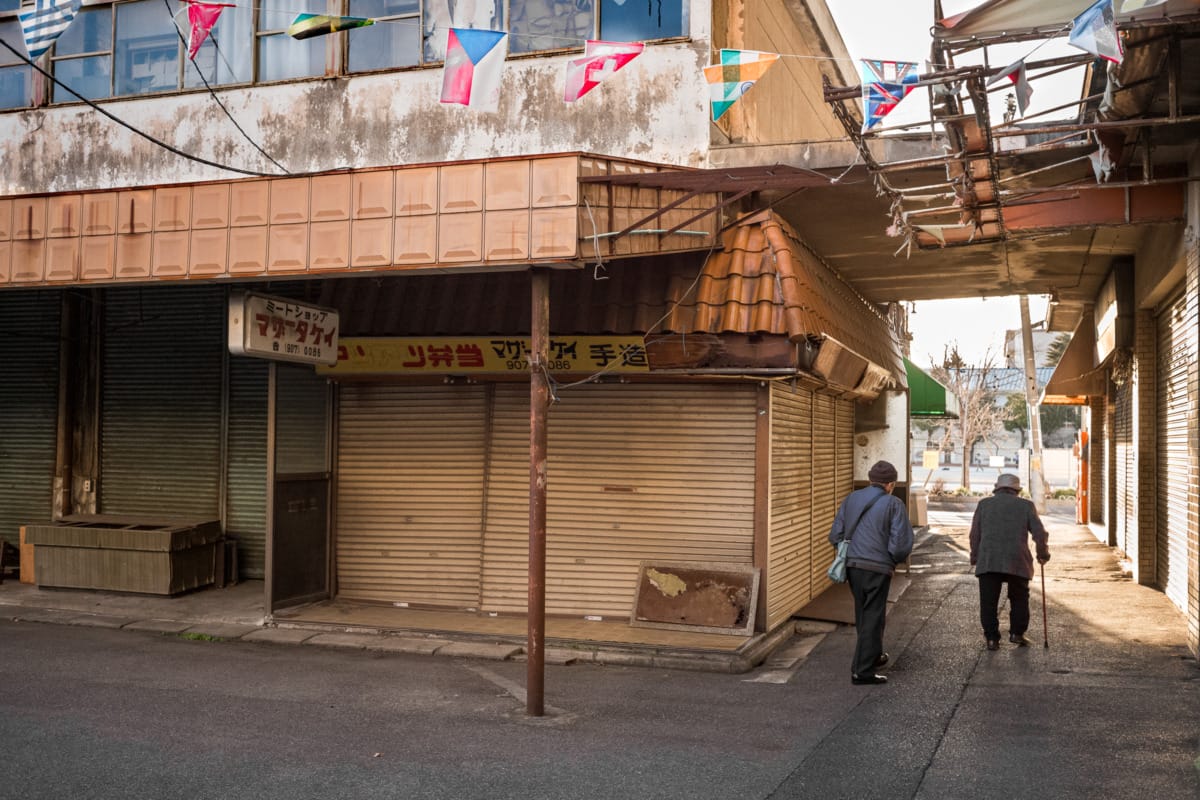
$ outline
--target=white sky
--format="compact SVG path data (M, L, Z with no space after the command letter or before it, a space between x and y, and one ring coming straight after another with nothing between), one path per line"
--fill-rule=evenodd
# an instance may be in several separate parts
M968 363L979 364L989 349L996 363L1002 363L1005 331L1020 328L1021 322L1018 297L981 299L977 298L921 302L915 304L915 313L910 313L911 357L915 364L924 367L941 360L946 345L954 343ZM930 56L930 29L934 22L933 0L890 0L885 4L877 0L826 0L852 57L917 62L922 73ZM1081 95L1082 73L1074 71L1059 76L1033 81L1034 92L1027 117ZM925 121L930 117L926 90L915 90L881 124L885 126ZM993 66L1004 66L1032 53L1038 43L1023 43L990 49L989 60ZM1031 60L1045 59L1080 51L1066 44L1064 37L1037 49ZM943 11L949 16L979 5L982 0L943 0ZM1046 296L1030 297L1030 318L1034 325L1045 318ZM1003 94L991 94L989 105L996 120L1003 112ZM1036 119L1046 120L1070 115L1069 110ZM958 66L980 61L967 61L960 56Z

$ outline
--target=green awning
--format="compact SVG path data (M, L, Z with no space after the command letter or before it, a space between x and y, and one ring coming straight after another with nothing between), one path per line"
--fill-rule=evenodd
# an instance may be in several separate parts
M943 418L958 419L957 400L951 391L906 358L904 364L906 369L910 400L910 417Z

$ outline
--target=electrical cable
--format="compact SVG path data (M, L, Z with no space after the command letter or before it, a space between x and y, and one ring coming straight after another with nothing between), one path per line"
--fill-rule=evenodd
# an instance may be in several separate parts
M215 162L183 151L150 135L101 107L93 101L83 96L17 50L5 40L0 39L0 43L15 56L47 78L83 102L97 112L139 136L164 149L183 158L212 167L241 174L259 177L274 177L280 174L245 169Z
M292 173L263 149L241 126L221 100L206 78L194 59L189 60L195 68L196 73L214 100L241 135L263 156L286 174ZM188 42L170 10L170 0L163 0L185 53L188 48ZM215 38L210 36L214 47L220 55Z

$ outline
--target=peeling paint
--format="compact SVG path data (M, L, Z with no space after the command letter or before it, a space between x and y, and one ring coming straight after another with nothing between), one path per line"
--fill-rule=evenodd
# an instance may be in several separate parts
M250 138L293 173L570 152L589 152L684 166L704 166L709 144L707 89L700 67L708 58L708 42L696 41L653 46L604 86L575 103L563 103L561 93L567 55L511 60L505 64L500 108L493 114L439 103L442 71L435 68L218 90L222 102ZM0 194L80 191L238 178L238 174L186 159L152 143L85 106L79 104L0 114L0 162L6 164ZM209 161L272 174L281 172L241 134L207 91L104 102L103 108L153 137Z
M645 573L648 580L664 595L670 597L675 597L687 590L687 584L676 575L668 573L661 572L652 568L648 568Z

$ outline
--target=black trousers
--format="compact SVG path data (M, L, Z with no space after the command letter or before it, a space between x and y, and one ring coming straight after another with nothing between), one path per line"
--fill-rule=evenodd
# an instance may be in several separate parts
M1010 574L993 572L978 574L980 601L980 619L986 640L1000 640L998 609L1002 585L1008 583L1009 619L1010 634L1021 635L1027 631L1030 619L1029 602L1029 579Z
M852 675L875 675L876 662L883 652L883 638L885 625L887 600L891 581L891 575L856 568L847 567L847 579L854 601L857 641L852 664Z

